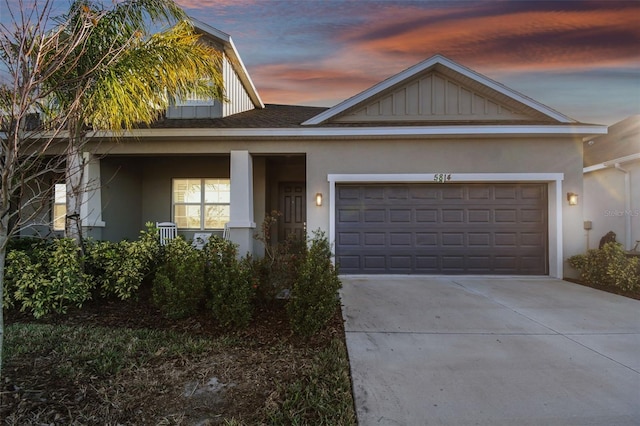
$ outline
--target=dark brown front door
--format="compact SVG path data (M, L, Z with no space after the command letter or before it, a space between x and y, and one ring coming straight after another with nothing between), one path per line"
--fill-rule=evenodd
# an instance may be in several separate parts
M279 241L285 241L292 233L296 239L302 239L306 238L306 194L304 182L292 182L290 183L280 183L279 188L279 209L282 215L279 219L278 234Z

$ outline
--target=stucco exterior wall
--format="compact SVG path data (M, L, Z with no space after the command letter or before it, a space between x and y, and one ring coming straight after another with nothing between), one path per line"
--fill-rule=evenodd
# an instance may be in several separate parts
M114 157L101 160L102 179L103 219L106 224L103 233L103 238L108 240L135 239L144 228L146 222L158 222L171 220L171 192L172 178L183 177L196 177L229 178L229 159L223 156L197 157L182 157ZM184 232L185 238L192 238L193 232Z
M619 242L629 249L634 247L635 241L640 240L640 160L635 162L623 164L622 167L629 172L630 186L630 210L625 206L625 199L628 195L625 189L625 174L612 167L587 173L584 177L584 220L592 222L592 229L584 232L584 237L589 243L589 248L597 248L601 237L610 231L615 232ZM630 225L629 240L626 227Z
M314 205L313 195L317 192L322 192L328 201L329 185L326 178L328 174L353 174L357 173L378 174L405 173L564 173L562 188L550 188L549 198L550 208L549 222L555 221L556 207L556 191L559 191L561 224L564 271L572 275L566 263L566 258L584 251L585 243L582 237L582 205L568 206L565 200L566 192L582 192L581 142L562 138L544 140L533 139L493 139L406 141L385 142L381 141L335 141L310 144L307 148L307 170L308 208L307 213L308 229L321 229L328 232L330 207L326 201L321 208ZM550 237L550 253L554 255L555 241Z
M558 250L563 252L561 261L564 265L564 273L569 276L576 275L566 264L566 258L586 251L586 241L583 228L583 196L577 206L569 206L566 200L566 192L583 193L582 154L582 143L579 138L563 137L498 137L450 138L430 138L419 139L375 140L356 139L298 140L293 139L262 141L239 140L219 141L196 140L184 141L176 140L142 141L131 144L122 144L112 148L118 153L154 152L157 156L138 163L143 165L141 221L140 226L144 226L144 221L168 220L171 216L169 199L172 177L210 177L217 171L229 177L228 155L232 149L247 150L256 159L267 156L286 154L306 154L307 212L307 231L320 229L329 234L329 218L330 208L328 175L332 174L473 173L534 173L563 174L564 180L549 183L549 225L561 235L560 239L550 235L549 246L550 257L555 257ZM259 160L254 163L254 217L257 227L261 222L265 205L273 202L273 190L268 183L270 170ZM323 193L324 201L321 207L315 205L316 192Z
M102 197L102 218L105 223L102 233L102 239L116 241L126 238L132 240L137 238L140 231L145 227L139 223L142 212L142 170L139 166L139 160L134 158L103 158L100 162L102 183L101 187Z

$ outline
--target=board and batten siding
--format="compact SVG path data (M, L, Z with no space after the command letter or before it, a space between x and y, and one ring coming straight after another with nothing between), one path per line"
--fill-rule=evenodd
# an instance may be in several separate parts
M385 121L430 120L438 121L447 120L492 120L501 119L520 120L528 118L508 107L492 100L475 91L456 82L437 72L433 72L414 80L384 95L377 100L353 111L337 119L338 122Z
M222 108L222 116L225 117L250 110L255 108L254 104L248 94L243 84L227 56L225 55L223 66L223 75L225 86L225 94L227 98L227 102L224 102Z
M250 110L255 107L233 67L228 57L225 54L222 68L225 90L226 102L221 103L219 100L201 99L195 97L179 103L167 109L167 118L176 119L215 118L225 117Z

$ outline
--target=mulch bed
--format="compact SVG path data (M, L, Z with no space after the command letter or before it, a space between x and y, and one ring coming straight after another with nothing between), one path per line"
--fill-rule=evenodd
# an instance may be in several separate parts
M616 287L593 284L587 283L579 279L568 278L564 278L565 281L567 281L596 289L607 292L623 296L637 300L640 300L640 287L635 290L631 291L624 291Z

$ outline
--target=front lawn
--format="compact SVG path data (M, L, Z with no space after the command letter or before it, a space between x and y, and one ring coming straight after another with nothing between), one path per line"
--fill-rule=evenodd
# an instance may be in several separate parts
M356 424L342 320L338 309L328 325L310 339L303 338L292 332L284 306L276 304L258 310L246 329L225 330L207 314L180 320L168 320L144 295L137 301L101 300L71 311L66 315L50 315L38 320L14 310L8 312L5 346L6 354L3 371L0 416L6 424L232 424L268 424L351 425Z

